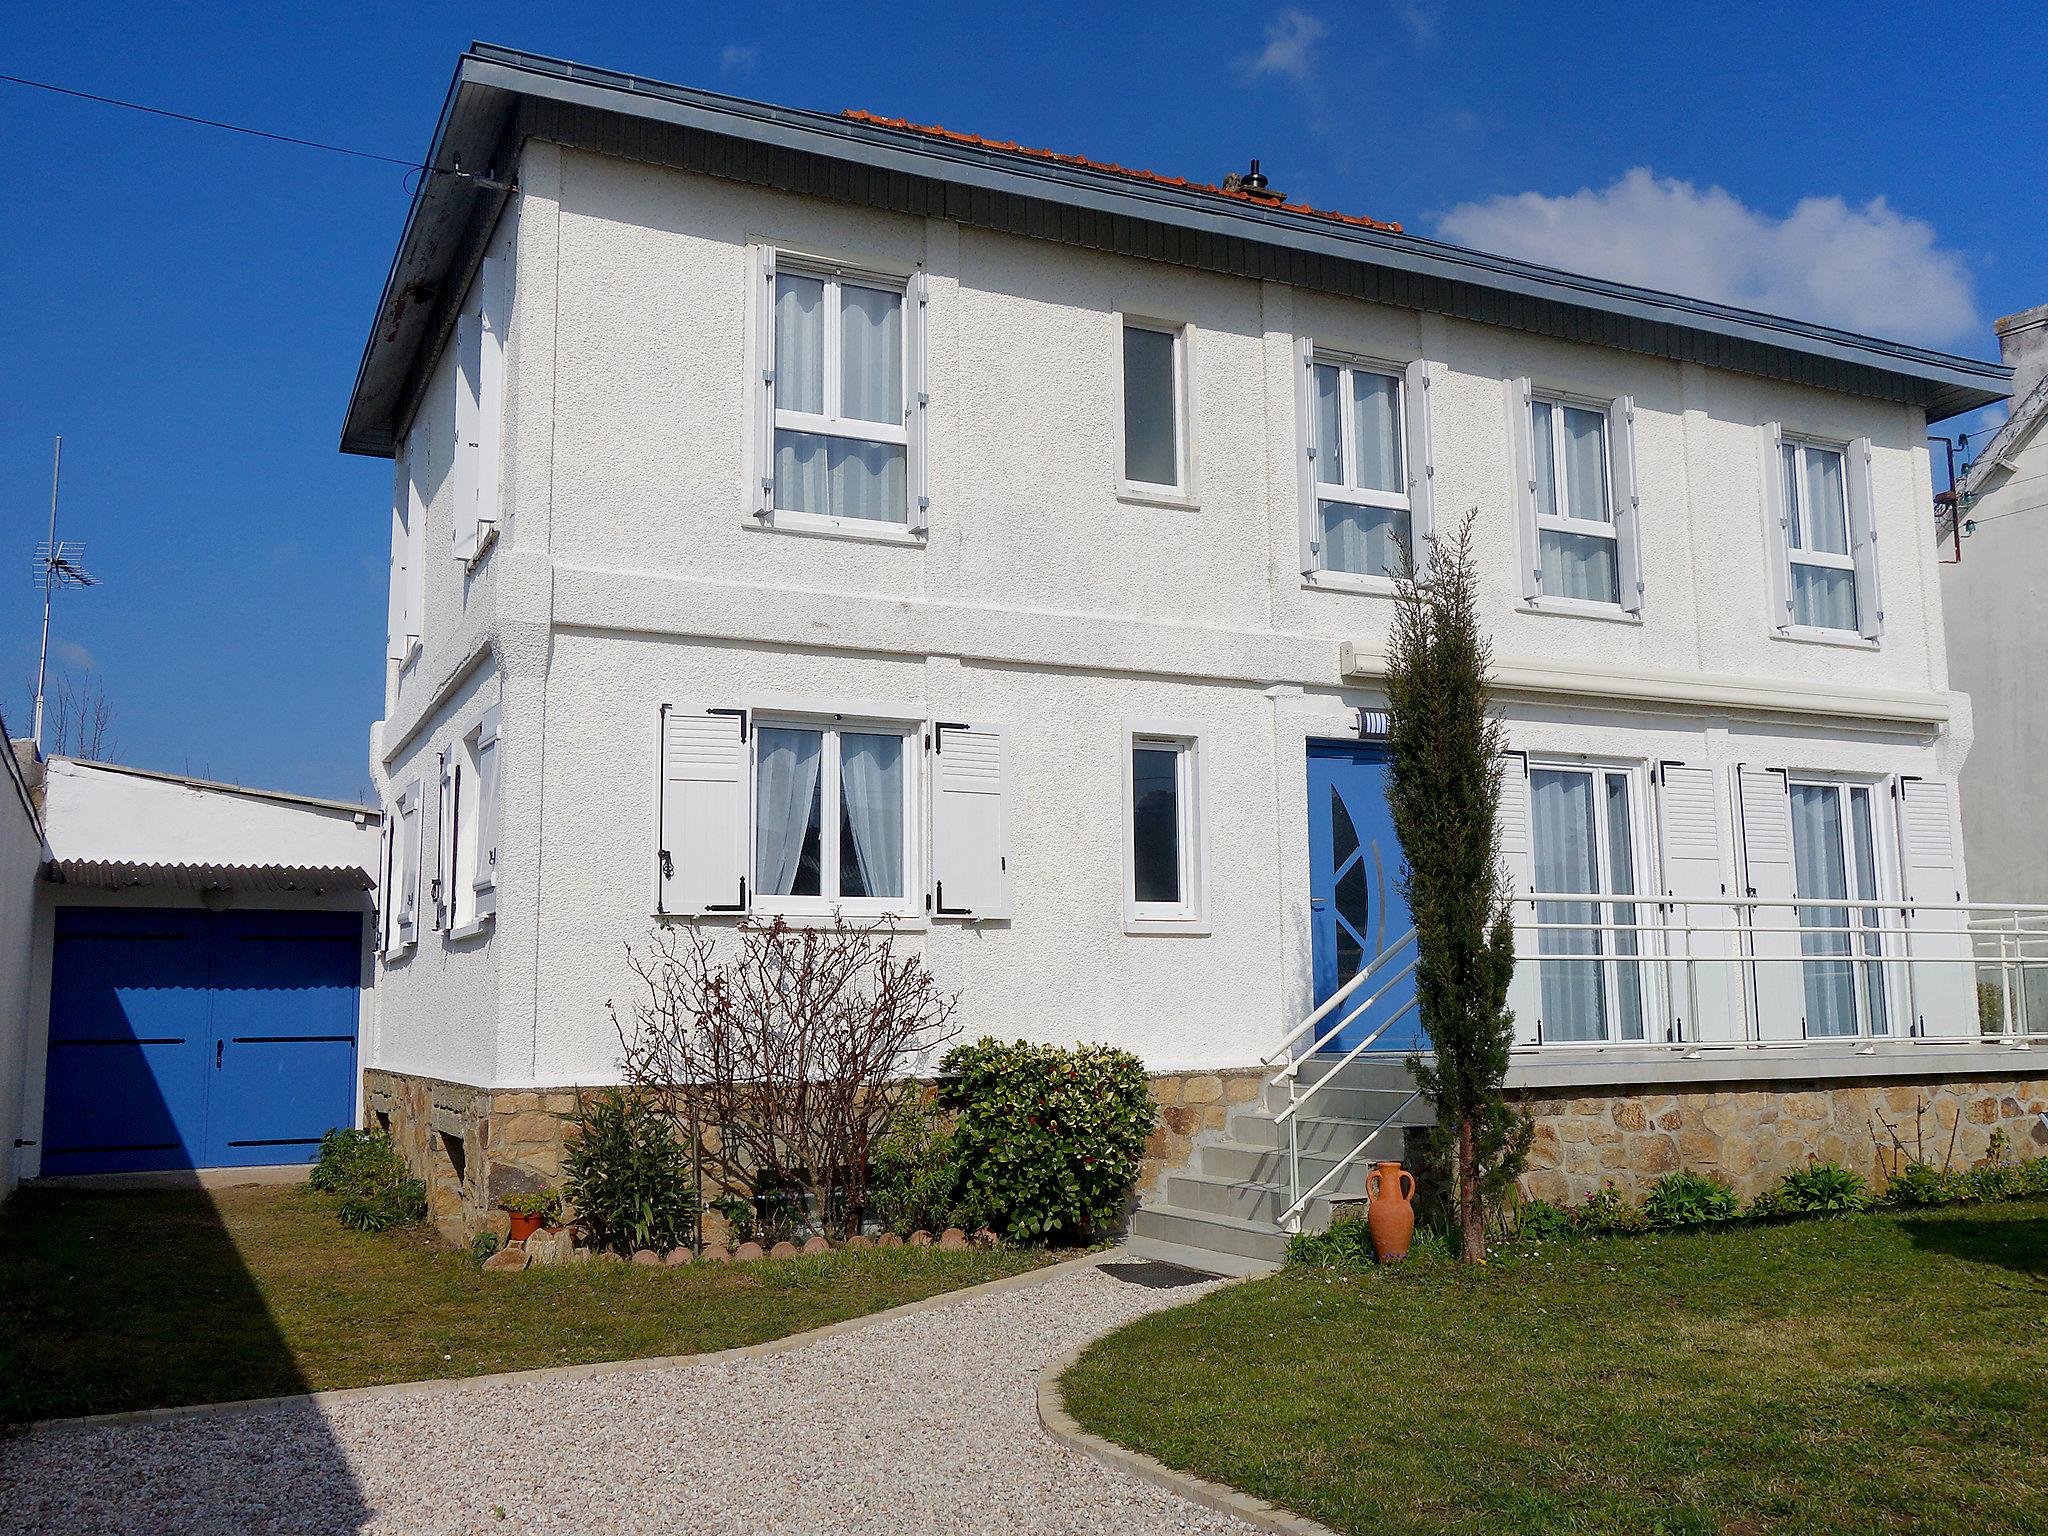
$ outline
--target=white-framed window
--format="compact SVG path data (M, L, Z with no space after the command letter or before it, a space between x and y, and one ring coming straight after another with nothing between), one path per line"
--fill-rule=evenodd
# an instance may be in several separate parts
M421 780L415 778L405 785L387 813L387 826L390 830L386 854L386 875L382 899L386 906L385 953L392 958L403 953L416 943L423 853L424 822Z
M924 314L927 293L923 272L898 277L871 273L764 249L759 254L759 307L756 328L761 361L758 516L777 526L861 532L925 530L929 503L924 466L927 405Z
M1800 949L1808 957L1800 966L1804 998L1804 1033L1810 1038L1891 1034L1885 965L1874 960L1884 952L1878 901L1893 885L1879 832L1875 785L1792 773L1787 774L1795 896L1799 898ZM1815 904L1870 900L1870 908Z
M1537 390L1527 378L1517 383L1520 405L1517 429L1518 487L1525 561L1524 597L1533 603L1556 600L1638 612L1643 595L1632 397L1604 401Z
M1872 444L1866 437L1846 443L1794 434L1773 423L1766 430L1768 463L1764 495L1773 552L1775 627L1786 634L1816 637L1855 636L1877 641L1883 629L1872 474Z
M390 593L387 655L401 672L420 655L423 631L425 497L421 485L423 447L417 425L407 435L395 459Z
M911 725L826 723L799 718L757 717L752 732L754 801L752 908L757 911L856 916L906 913L913 905L913 787L916 735Z
M1640 960L1640 935L1627 929L1642 921L1634 898L1642 892L1639 771L1629 767L1530 761L1528 781L1534 888L1543 895L1582 895L1593 899L1540 901L1535 904L1537 923L1588 926L1540 929L1538 936L1542 1043L1646 1040L1646 993Z
M1199 733L1176 723L1127 723L1123 767L1125 818L1124 876L1127 931L1198 929L1207 918L1205 838L1205 771Z
M1395 578L1412 559L1419 573L1427 570L1427 541L1433 536L1427 364L1419 360L1401 367L1323 352L1302 341L1301 452L1303 469L1303 571L1313 579L1318 573L1382 580Z
M1127 494L1185 500L1192 496L1187 325L1125 315L1121 317L1118 355L1119 477Z
M500 708L494 706L484 712L476 727L463 738L463 757L473 805L466 842L457 854L457 891L456 928L461 929L494 918L500 813Z
M495 538L500 522L500 458L505 390L506 318L509 308L509 263L503 255L491 255L481 261L467 301L457 321L454 378L455 443L451 476L451 551L454 558L467 565L476 563Z

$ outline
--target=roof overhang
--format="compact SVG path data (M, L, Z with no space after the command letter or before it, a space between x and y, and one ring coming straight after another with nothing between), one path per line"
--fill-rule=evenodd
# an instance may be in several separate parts
M301 893L316 895L373 891L376 883L370 873L356 866L242 866L199 864L152 864L96 860L50 860L43 865L44 879L54 884L105 890L147 889L197 891L227 891L245 894Z
M409 420L516 173L519 146L529 137L773 188L1260 279L1917 406L1935 421L2006 397L2011 374L2003 365L1571 273L1396 232L1218 199L1202 192L801 109L782 108L480 43L460 58L362 360L341 437L343 451L388 456Z

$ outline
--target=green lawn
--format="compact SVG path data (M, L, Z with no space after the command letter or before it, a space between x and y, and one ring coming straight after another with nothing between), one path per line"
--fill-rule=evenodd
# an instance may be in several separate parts
M0 1422L275 1395L318 1389L720 1349L763 1341L1032 1268L1046 1256L1018 1251L879 1250L740 1265L652 1269L625 1265L589 1265L487 1275L420 1229L360 1235L338 1225L329 1200L302 1186L184 1193L21 1190L0 1209Z
M1876 1215L1684 1236L1590 1241L1508 1253L1481 1269L1429 1264L1359 1273L1291 1271L1146 1318L1096 1344L1063 1380L1068 1409L1089 1430L1351 1532L2041 1532L2048 1529L2048 1205L2032 1203L1908 1215Z

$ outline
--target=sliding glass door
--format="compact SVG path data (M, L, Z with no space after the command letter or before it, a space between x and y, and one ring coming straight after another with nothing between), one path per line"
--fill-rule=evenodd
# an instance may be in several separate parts
M1801 947L1806 1036L1826 1038L1890 1033L1884 966L1873 959L1883 954L1879 909L1846 903L1878 900L1881 886L1871 789L1867 786L1793 779L1789 786Z
M1636 904L1612 898L1636 896L1636 847L1631 776L1626 770L1533 766L1530 774L1537 892L1548 894L1582 894L1601 900L1537 902L1537 923L1599 925L1540 931L1541 1037L1545 1042L1638 1041L1646 1038L1637 933L1614 929L1638 923Z

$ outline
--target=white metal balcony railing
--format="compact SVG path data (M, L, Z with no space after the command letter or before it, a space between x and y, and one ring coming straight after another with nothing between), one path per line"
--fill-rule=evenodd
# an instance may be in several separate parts
M2048 1042L2048 905L1728 897L1688 902L1632 895L1539 892L1514 898L1517 977L1512 1001L1537 1001L1535 1038L1517 1043L1517 1053L1637 1050L1701 1057L1709 1051L1851 1045L1873 1055L1881 1044L1997 1044L2021 1049ZM1417 1006L1411 995L1339 1054L1331 1048L1416 971L1411 927L1292 1028L1261 1061L1274 1070L1266 1086L1287 1089L1288 1102L1274 1118L1288 1126L1290 1204L1279 1220L1284 1230L1298 1231L1305 1211L1419 1095L1410 1091L1305 1191L1302 1187L1300 1125L1310 1104ZM1596 967L1599 1034L1568 1039L1543 1029L1545 980L1571 977L1580 967ZM1816 1000L1851 1028L1809 1029ZM1615 993L1635 998L1632 1024L1627 1010L1609 1006ZM1988 1020L1980 985L1997 998ZM1798 1032L1787 1029L1789 1007L1798 1008ZM1304 1083L1301 1069L1313 1063L1322 1069ZM1779 982L1786 964L1803 970Z

